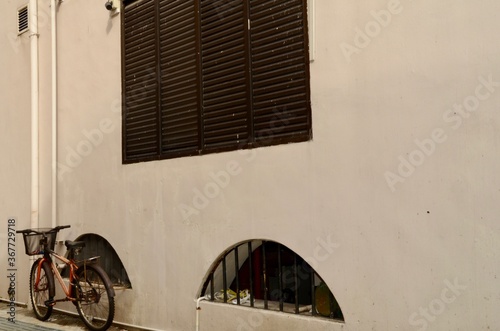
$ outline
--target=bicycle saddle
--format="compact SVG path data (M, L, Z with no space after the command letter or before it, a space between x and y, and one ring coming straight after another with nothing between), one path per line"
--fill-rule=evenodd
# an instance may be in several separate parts
M67 249L72 249L81 248L85 247L85 242L83 241L74 241L66 240L65 243L65 247L66 245Z

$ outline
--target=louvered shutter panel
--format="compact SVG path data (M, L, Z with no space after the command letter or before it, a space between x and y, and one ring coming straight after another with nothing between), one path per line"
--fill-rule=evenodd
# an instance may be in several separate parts
M230 150L241 148L309 140L312 136L310 103L306 0L124 0L123 27L123 90L124 100L123 123L123 158L125 163Z
M249 109L249 74L247 68L248 47L246 42L247 22L244 13L244 5L242 0L223 1L219 0L201 0L201 25L203 100L203 126L204 148L206 152L215 149L234 149L248 141L249 135L248 113Z
M124 161L154 157L159 155L158 143L159 139L158 93L157 54L157 27L154 0L140 0L125 6L123 18L124 22L124 123L123 127Z
M164 155L171 157L178 155L194 154L198 152L199 148L199 71L197 50L196 17L195 4L193 0L160 0L160 43L161 65L161 96L162 130L162 148Z
M311 138L311 123L310 112L308 48L306 30L306 9L304 0L250 0L251 36L251 44L252 54L251 61L253 89L253 122L256 145L266 145L292 141L307 140Z

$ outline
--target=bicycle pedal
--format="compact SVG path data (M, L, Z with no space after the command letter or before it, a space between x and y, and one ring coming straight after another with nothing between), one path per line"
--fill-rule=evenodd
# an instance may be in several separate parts
M56 303L56 301L52 299L50 299L44 302L44 303L47 307L54 306Z

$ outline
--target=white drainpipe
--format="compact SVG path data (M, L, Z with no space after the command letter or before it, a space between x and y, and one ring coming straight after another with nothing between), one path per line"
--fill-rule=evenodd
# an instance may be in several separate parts
M57 118L58 101L57 76L57 15L56 0L51 0L51 42L52 48L51 52L52 56L52 118L52 192L52 227L57 227L57 182L58 178L57 165L57 135L58 131Z
M30 32L31 60L31 135L31 153L32 151L31 164L31 228L39 228L39 78L38 59L39 55L38 42L38 7L37 0L30 0L29 4L29 8L30 22L29 20Z
M200 297L196 300L196 331L199 331L200 324L199 321L199 314L201 309L200 304L201 301L206 300L210 300L210 298L207 294L206 296Z

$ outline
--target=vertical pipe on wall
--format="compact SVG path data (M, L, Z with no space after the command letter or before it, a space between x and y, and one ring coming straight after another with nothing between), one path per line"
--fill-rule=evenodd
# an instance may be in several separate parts
M39 89L38 50L38 5L37 0L30 0L29 5L29 15L31 58L31 228L38 228L39 224Z
M52 183L52 214L52 227L57 226L57 149L57 133L58 129L57 122L57 110L58 106L57 99L57 47L57 22L56 17L57 13L56 6L56 0L51 0L50 7L51 5L51 42L52 48L51 52L52 58L52 65L51 63L52 71L51 75L52 77L52 129L52 177L51 175Z

